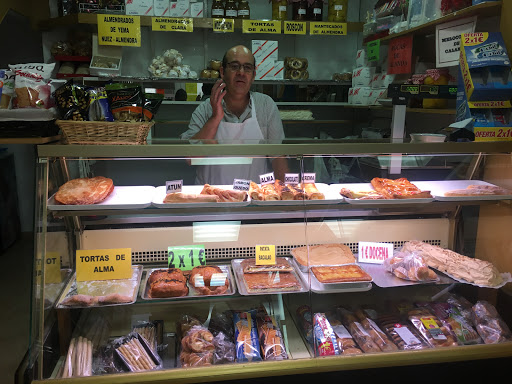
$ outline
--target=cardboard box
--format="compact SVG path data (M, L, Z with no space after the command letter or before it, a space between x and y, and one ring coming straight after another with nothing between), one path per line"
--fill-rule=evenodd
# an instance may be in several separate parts
M97 33L94 33L92 37L92 56L89 68L89 75L103 77L113 77L121 75L122 57L122 46L99 45L98 40Z
M204 15L204 3L202 2L191 2L190 5L190 11L191 17L200 18L206 17Z
M167 17L169 16L170 8L170 1L168 0L153 0L154 14L154 16Z
M466 95L467 101L508 100L512 99L512 84L511 63L501 33L469 33L467 34L462 34L461 43L460 68L462 75L462 82Z
M379 89L372 88L370 93L368 97L368 105L377 105L379 99L384 98L387 94L387 88L377 88Z
M177 8L177 17L189 17L191 16L190 9L190 4L189 0L178 0L177 3L176 10Z
M259 66L257 66L256 71L256 75L255 80L267 80L271 79L271 74L274 69L275 65L275 61L273 60L266 60L262 62L261 62Z
M252 44L251 46L252 52L255 58L256 69L267 61L272 63L278 60L278 42L269 40L252 40Z
M367 61L366 51L365 49L361 49L357 51L356 58L356 67L363 67L367 66L368 62Z
M354 87L353 89L352 102L351 104L356 105L369 105L371 92L372 91L371 87Z
M369 87L375 73L375 68L373 67L361 67L353 70L352 81L352 86L355 87L359 86L364 87Z
M177 1L172 1L170 2L169 17L178 17Z
M274 63L274 67L271 73L270 74L270 78L274 80L283 80L284 78L284 61L275 61Z
M375 73L371 79L370 84L371 88L373 89L377 89L382 87L382 83L383 79L382 73Z
M154 5L153 0L125 0L125 11L126 15L135 15L154 16Z

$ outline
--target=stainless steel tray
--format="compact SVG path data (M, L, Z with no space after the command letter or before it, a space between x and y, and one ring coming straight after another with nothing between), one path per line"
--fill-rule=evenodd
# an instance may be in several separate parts
M109 290L113 291L109 293L115 293L116 286L128 280L132 280L132 299L130 302L122 303L116 303L89 305L63 305L62 303L66 298L81 293L77 291L76 272L73 275L69 280L56 305L56 308L64 308L68 309L73 308L84 308L101 307L125 305L133 304L137 300L137 296L142 274L142 265L132 265L132 276L130 279L110 280L101 280L87 282L94 285L94 288L100 289L108 287Z
M172 297L166 298L153 298L149 296L149 290L148 281L149 277L153 271L160 270L166 268L155 268L145 271L145 276L143 286L141 290L141 297L143 300L154 301L164 301L180 299L188 299L196 297L213 297L230 296L236 294L237 291L236 286L231 269L229 265L216 265L225 273L228 280L229 284L228 290L222 294L210 295L203 295L199 294L191 284L187 281L187 285L189 289L189 292L187 296Z
M156 188L153 197L152 205L159 208L182 208L215 207L219 208L222 207L242 207L246 206L250 204L250 196L246 201L238 202L214 202L182 203L162 203L166 195L166 186L160 186ZM184 193L199 194L203 188L203 185L193 185L191 186L182 186L182 192ZM224 185L220 185L216 187L227 189L232 189L232 186Z
M373 205L380 204L384 205L399 204L422 204L434 202L434 198L419 198L397 199L350 199L342 196L338 193L342 188L346 188L355 191L370 191L374 190L373 186L369 183L348 183L346 184L331 184L330 188L338 194L346 202L350 204L359 205ZM417 181L413 183L423 190L425 189L429 190L424 184L418 185Z
M486 195L464 196L444 196L444 193L451 190L461 189L465 189L470 185L481 185L494 186L493 184L478 180L444 180L440 181L430 181L414 182L421 189L425 189L430 190L435 200L442 201L477 201L500 200L508 200L512 199L512 195Z
M293 206L312 205L333 204L337 204L344 203L343 196L339 195L339 193L333 193L333 191L328 184L322 183L316 183L317 189L325 195L325 199L321 200L271 200L267 201L261 200L251 200L251 205L266 206L283 206L289 205Z
M264 290L256 292L249 292L245 281L243 272L241 266L241 262L246 259L235 259L231 260L233 270L237 281L238 289L240 294L245 296L258 295L286 293L293 293L308 292L308 287L299 275L299 273L296 269L292 259L287 257L282 257L287 260L294 269L292 273L293 273L298 282L300 286L298 290L286 290L272 289Z

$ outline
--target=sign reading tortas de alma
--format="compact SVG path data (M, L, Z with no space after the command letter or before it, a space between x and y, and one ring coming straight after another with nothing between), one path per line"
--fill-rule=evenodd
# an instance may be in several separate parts
M260 33L281 34L281 21L277 20L243 20L242 27L244 33Z
M111 15L101 14L97 14L98 30L98 45L128 46L139 47L141 46L140 16Z
M131 248L121 248L117 249L76 250L76 281L82 281L121 279L129 279L132 275Z

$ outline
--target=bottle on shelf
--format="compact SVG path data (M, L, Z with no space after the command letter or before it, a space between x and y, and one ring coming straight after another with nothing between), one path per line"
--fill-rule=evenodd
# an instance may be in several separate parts
M306 20L307 18L307 0L300 0L293 2L293 20Z
M347 22L348 0L328 0L328 21L333 22Z
M214 0L212 4L211 11L211 17L214 18L224 18L225 16L224 6L222 0Z
M322 21L323 9L323 0L314 0L314 1L311 5L308 10L309 12L308 19L314 21Z
M280 20L282 21L287 20L287 8L288 0L272 0L272 19L275 20Z
M237 15L238 18L241 19L250 19L250 7L248 1L249 0L240 0L238 4Z
M225 7L224 6L225 16L227 18L237 18L238 14L238 9L236 4L234 0L226 0Z

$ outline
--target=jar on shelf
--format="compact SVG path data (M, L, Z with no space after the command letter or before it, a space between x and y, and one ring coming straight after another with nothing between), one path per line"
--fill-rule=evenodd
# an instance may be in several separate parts
M323 0L314 0L312 4L309 6L308 11L308 19L312 21L322 21L323 11Z
M425 71L426 73L423 82L424 85L448 85L450 78L449 71L446 69L430 69ZM423 101L423 108L447 108L447 99L432 99L424 98Z
M293 13L293 20L307 20L307 11L308 5L307 0L295 0L297 1L293 1L292 9Z
M225 8L224 9L226 18L237 18L238 14L238 9L236 4L234 0L227 0L225 4Z
M347 22L348 0L328 0L328 22Z
M272 19L275 20L279 20L283 21L287 20L287 10L288 0L271 0L272 2Z
M211 17L214 18L224 18L225 16L224 5L222 1L223 0L214 0L212 4L211 11Z
M248 1L249 0L240 0L238 4L237 15L238 18L241 19L250 19L250 7Z

